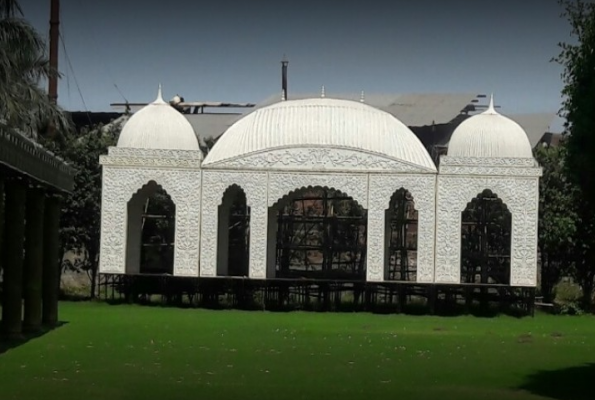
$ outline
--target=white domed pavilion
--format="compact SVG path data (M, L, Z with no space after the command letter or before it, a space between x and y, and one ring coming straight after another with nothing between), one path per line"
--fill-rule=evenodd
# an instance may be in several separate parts
M441 158L437 188L435 281L443 283L461 283L461 216L467 205L475 197L486 190L496 193L508 209L512 216L512 229L510 243L510 276L507 284L514 286L535 286L537 265L537 228L539 193L539 181L542 171L533 157L531 146L523 129L515 122L495 111L492 96L487 110L462 122L453 133L449 145L447 155Z
M387 210L395 193L403 188L413 198L418 219L416 233L415 284L461 284L461 215L468 203L485 190L495 192L512 214L512 237L510 247L510 287L532 287L536 286L538 182L541 170L534 159L527 136L519 125L495 111L492 101L486 111L463 121L452 135L447 155L442 157L438 169L418 137L393 115L360 102L326 97L281 101L248 113L227 129L204 159L194 131L183 115L162 100L160 91L157 100L134 114L123 128L118 144L101 157L103 176L102 224L100 272L104 274L138 274L140 265L139 222L143 207L133 195L161 187L171 196L176 208L174 276L211 279L228 273L227 235L231 203L225 199L229 190L242 191L250 211L248 266L247 278L257 280L275 280L275 262L277 218L274 210L296 192L308 188L331 188L347 195L366 212L365 282L387 282L389 224Z

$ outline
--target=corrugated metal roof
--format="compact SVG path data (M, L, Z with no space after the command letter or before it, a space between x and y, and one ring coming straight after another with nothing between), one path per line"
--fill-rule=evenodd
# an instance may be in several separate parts
M527 114L509 115L509 117L519 124L526 132L533 149L538 144L545 134L550 131L550 126L555 119L557 114L554 112L549 113L537 113Z
M235 122L244 115L241 114L211 113L200 114L183 114L185 116L192 126L202 147L206 139L219 137L222 134Z
M399 95L392 104L383 109L396 117L409 126L415 126L417 127L448 123L457 117L473 100L477 98L477 94L465 93L454 93L452 94L407 94Z
M459 117L462 121L461 111L476 98L476 94L467 93L391 94L376 94L365 94L365 103L390 113L406 125L410 127L420 127L448 123ZM202 147L205 147L205 139L218 137L228 129L231 125L244 116L256 110L281 101L281 94L276 94L257 104L255 108L245 110L244 114L215 113L195 114L184 114L193 127ZM511 115L508 116L521 125L525 130L533 147L539 142L555 118L556 113L542 113ZM361 99L361 94L344 94L336 95L327 93L326 97L357 101ZM320 97L320 93L300 94L290 94L289 99L300 99ZM445 137L444 145L449 140Z
M364 100L366 104L390 113L406 125L411 127L418 126L428 126L433 124L441 124L450 122L460 114L473 100L477 98L477 94L467 93L413 93L411 94L364 94ZM360 101L362 94L331 94L327 92L325 97L347 100ZM255 109L264 107L282 101L280 95L275 95L258 104ZM297 99L314 98L320 97L320 93L312 93L308 94L291 94L289 98L293 100Z
M448 123L458 116L461 112L478 95L469 93L451 93L441 94L437 93L421 94L374 94L365 94L364 100L366 104L390 113L406 125L410 127ZM282 101L280 94L272 96L257 104L255 108L248 109L243 113L239 114L219 113L191 114L184 114L193 127L203 147L205 139L218 137L235 122L243 116L256 110ZM327 94L327 98L332 98L356 101L360 101L362 94ZM316 98L320 97L320 93L303 93L301 94L291 94L289 99L297 99Z

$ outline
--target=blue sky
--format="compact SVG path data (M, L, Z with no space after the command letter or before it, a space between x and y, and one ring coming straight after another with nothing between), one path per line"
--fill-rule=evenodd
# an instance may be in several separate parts
M280 61L284 53L289 57L289 92L315 92L324 84L327 94L365 91L370 93L429 92L493 92L504 113L516 113L558 111L561 101L561 67L549 61L558 53L557 42L570 40L570 28L562 17L556 0L478 1L461 0L369 1L242 1L119 1L111 0L95 1L61 0L61 29L66 49L60 47L60 70L65 74L59 85L59 103L69 111L108 111L110 103L124 101L115 84L129 102L146 102L155 99L157 84L162 83L166 99L178 93L190 101L258 102L280 91ZM44 36L48 37L50 0L21 0L25 16ZM78 92L75 77L82 95Z

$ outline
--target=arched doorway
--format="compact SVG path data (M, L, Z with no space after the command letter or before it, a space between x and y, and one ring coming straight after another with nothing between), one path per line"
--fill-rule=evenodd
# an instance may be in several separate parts
M157 274L168 274L173 275L174 269L175 223L175 205L169 195L155 181L151 181L132 196L128 204L128 219L126 273Z
M279 278L333 280L365 280L366 274L367 211L350 197L335 189L316 187L298 190L285 197L270 209L268 217L277 223L269 224L269 246L274 246L274 253L270 250L269 257L274 259L269 261L270 275Z
M219 225L218 226L218 249L217 272L217 276L249 276L249 249L250 227L250 208L247 204L246 195L243 189L238 186L233 185L226 190L223 196L222 202L218 210Z
M510 285L511 247L511 237L512 219L510 211L498 196L489 190L485 190L468 204L462 215L461 240L461 283L475 284Z
M415 207L414 199L406 189L402 188L395 191L389 203L389 207L385 212L386 267L385 270L385 280L398 281L415 282L417 279L417 247L418 213Z

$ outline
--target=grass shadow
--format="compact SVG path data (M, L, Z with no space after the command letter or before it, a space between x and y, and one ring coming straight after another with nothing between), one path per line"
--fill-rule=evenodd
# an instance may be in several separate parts
M364 312L383 315L390 314L400 314L416 316L426 316L431 315L447 317L473 316L479 318L496 318L502 316L521 318L529 317L530 313L522 309L490 307L486 308L478 307L442 307L432 310L429 305L422 303L410 303L402 306L391 304L381 304L369 305L346 302L335 304L310 303L306 304L288 303L280 304L274 301L265 304L261 302L249 301L233 304L215 301L200 301L191 303L162 300L143 300L139 299L127 300L123 298L105 299L96 298L90 301L99 302L113 306L128 305L132 304L149 307L165 308L221 310L263 311L279 313L301 312L330 313L351 313ZM80 301L83 299L71 300L68 301Z
M595 363L591 363L583 365L559 370L547 371L540 371L527 377L525 383L519 388L536 395L546 397L557 400L592 400L594 397L593 380L595 379Z
M10 350L16 348L25 344L32 340L36 339L43 336L48 333L61 327L69 323L65 321L60 321L56 326L49 328L44 326L41 331L29 333L23 333L20 338L4 338L0 337L0 356Z

